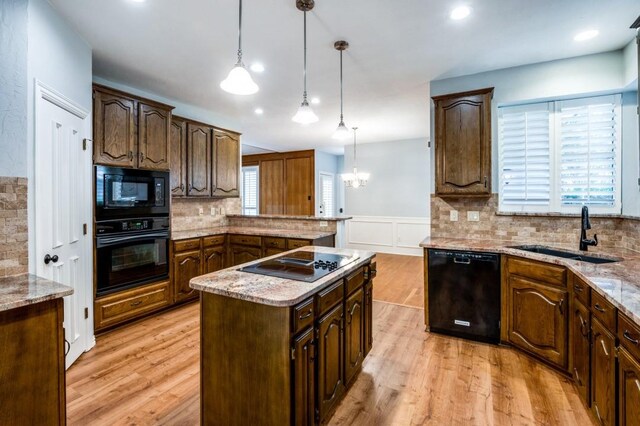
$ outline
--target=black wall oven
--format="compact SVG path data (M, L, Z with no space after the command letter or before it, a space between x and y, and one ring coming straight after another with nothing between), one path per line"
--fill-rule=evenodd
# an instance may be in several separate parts
M109 167L99 165L95 167L96 221L101 221L113 219L161 216L169 217L170 201L170 189L169 172L151 171Z
M96 296L101 296L147 283L169 278L169 218L149 217L132 219L98 222L96 226L96 258L97 280Z

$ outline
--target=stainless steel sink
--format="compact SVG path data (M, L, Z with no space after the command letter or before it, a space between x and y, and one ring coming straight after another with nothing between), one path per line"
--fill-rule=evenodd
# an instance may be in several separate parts
M510 248L531 252L580 261L597 264L610 263L621 261L620 258L584 255L568 251L537 245L521 245L519 246L511 246Z

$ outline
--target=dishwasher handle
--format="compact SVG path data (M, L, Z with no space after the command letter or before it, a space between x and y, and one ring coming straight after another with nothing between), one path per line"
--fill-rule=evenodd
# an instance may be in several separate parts
M454 257L453 259L454 263L458 264L462 264L469 265L471 262L470 258L466 257Z

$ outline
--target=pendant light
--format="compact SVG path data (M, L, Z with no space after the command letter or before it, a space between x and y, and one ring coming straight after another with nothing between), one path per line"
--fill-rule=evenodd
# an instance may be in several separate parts
M306 19L306 13L314 8L314 0L296 0L296 7L304 13L304 68L303 73L304 83L303 100L296 114L292 117L292 121L302 124L310 124L318 121L318 118L309 105L307 98L307 42Z
M343 117L343 51L347 49L350 46L347 42L342 40L334 43L334 48L340 52L340 121L338 126L334 133L333 132L332 138L338 140L346 140L349 136L349 131L344 122Z
M250 95L258 92L259 88L245 67L242 61L242 40L241 36L242 26L242 0L239 0L239 20L238 43L238 60L234 67L229 73L226 79L220 83L220 87L225 91L232 94L241 95Z
M357 127L353 127L354 149L354 165L352 173L346 173L341 175L341 176L345 183L346 187L358 188L366 185L370 175L369 173L358 172L357 166L356 155L356 135Z

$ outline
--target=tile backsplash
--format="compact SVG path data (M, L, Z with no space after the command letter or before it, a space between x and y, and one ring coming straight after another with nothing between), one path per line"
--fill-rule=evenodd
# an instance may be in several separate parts
M314 231L337 232L337 221L328 221L324 222L313 219L293 219L285 217L280 218L276 217L229 217L228 222L229 227L230 226L268 228L275 229L293 229L305 231Z
M534 215L530 216L497 214L498 208L498 195L494 194L489 198L473 198L445 199L431 195L431 237L438 237L504 240L522 244L531 243L566 244L578 246L580 234L580 217ZM612 217L591 217L592 228L588 233L588 237L592 238L594 233L598 234L599 245L588 249L595 252L611 247L622 247L640 251L640 220ZM479 211L479 221L467 221L468 211ZM459 221L450 221L450 210L458 210Z
M27 189L27 179L15 177L0 177L0 277L28 273L28 236Z
M241 202L240 198L211 199L177 198L173 198L171 209L171 226L173 231L179 231L201 229L227 225L227 221L226 214L241 214ZM216 209L216 215L211 215L211 208ZM225 211L221 215L221 209ZM198 213L202 209L202 214Z

